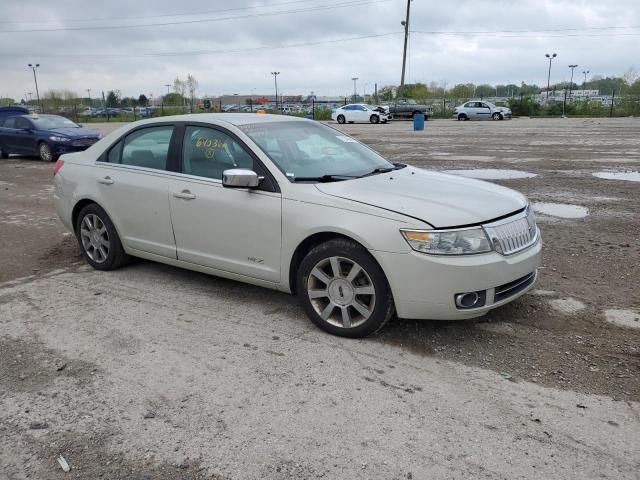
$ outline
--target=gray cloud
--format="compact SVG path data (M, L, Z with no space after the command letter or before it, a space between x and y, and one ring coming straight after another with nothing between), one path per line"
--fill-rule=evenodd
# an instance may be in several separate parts
M232 9L269 3L265 1L155 0L151 10L148 2L113 0L98 3L75 0L53 2L29 0L0 4L0 94L20 98L33 89L27 63L40 62L39 81L42 90L67 87L77 92L119 89L126 95L162 94L173 78L191 73L200 81L200 94L272 92L272 70L282 71L278 81L285 94L315 92L322 95L348 95L352 90L351 76L359 77L359 90L373 91L373 84L399 83L402 47L401 21L404 15L405 0L393 0L335 9L203 23L113 30L1 33L5 30L77 27L85 25L136 24L199 19L308 8L349 0L312 0L257 9L187 16L140 18L144 16ZM545 52L558 52L551 80L569 79L568 63L576 63L596 74L621 74L630 67L639 68L637 50L640 31L640 6L636 0L603 1L523 0L467 0L448 2L413 0L411 30L423 32L460 32L503 31L492 35L452 35L411 33L408 81L460 83L546 82ZM269 48L277 46L395 32L390 36L290 48ZM506 31L601 28L612 26L636 26L632 29L553 31L526 34ZM147 57L135 57L139 53L220 51L212 54Z

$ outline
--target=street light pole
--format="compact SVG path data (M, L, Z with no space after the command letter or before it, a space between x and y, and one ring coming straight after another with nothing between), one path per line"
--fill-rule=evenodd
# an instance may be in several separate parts
M550 83L550 76L551 66L552 60L557 56L556 52L551 55L547 53L545 55L549 60L548 78L548 82L546 96L547 102L549 97Z
M277 111L278 109L278 93L277 76L281 73L279 72L274 72L276 71L270 73L273 75L274 75L275 91L275 100L276 104L275 105Z
M91 100L91 89L86 89L86 90L88 94L89 105L89 109L93 108L92 107Z
M568 66L571 70L571 77L569 88L569 96L571 99L572 81L573 81L574 69L579 66L577 64L573 64Z
M356 83L358 79L358 77L352 77L352 81L354 82L354 93L353 100L354 104L356 102L357 94Z
M36 68L40 67L40 64L28 64L28 66L32 69L33 73L35 86L36 88L36 92L38 103L41 113L44 113L40 100L36 73Z
M584 71L581 72L584 74L583 92L583 94L586 98L586 88L587 74L591 72L588 70Z

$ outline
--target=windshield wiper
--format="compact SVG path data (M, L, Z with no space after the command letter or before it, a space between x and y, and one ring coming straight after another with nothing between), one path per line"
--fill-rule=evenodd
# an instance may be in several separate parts
M376 168L369 172L365 174L361 175L361 177L364 177L374 175L380 173L388 173L392 171L401 169L406 167L408 165L399 163L395 163L394 162L393 167L380 167Z
M336 175L329 174L325 174L325 175L313 177L295 177L291 179L295 182L304 181L313 181L324 182L341 181L346 180L354 178L359 178L358 176L348 175L334 174Z

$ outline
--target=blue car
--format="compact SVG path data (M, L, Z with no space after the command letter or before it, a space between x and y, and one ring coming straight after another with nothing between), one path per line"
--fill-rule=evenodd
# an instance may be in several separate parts
M0 158L8 158L9 154L35 155L46 161L56 161L61 154L84 150L98 141L101 137L100 133L91 129L84 128L68 119L57 115L23 115L0 116Z

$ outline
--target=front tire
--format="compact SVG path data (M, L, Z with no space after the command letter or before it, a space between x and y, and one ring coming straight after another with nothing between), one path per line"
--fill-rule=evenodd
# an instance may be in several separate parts
M57 160L58 156L54 154L54 153L50 145L45 142L41 142L38 146L38 150L41 160L49 162L53 162Z
M375 115L371 115L370 119L370 123L375 124L379 123L380 121L380 120L379 116L374 114Z
M381 268L365 248L353 241L346 239L334 239L316 246L305 256L298 270L297 279L297 291L306 314L316 326L329 333L347 338L360 338L365 337L381 329L391 317L395 310L391 290Z
M76 227L76 235L85 259L95 270L112 270L123 266L129 259L123 248L117 232L107 213L98 204L91 204L84 207L78 216Z
M494 121L501 120L503 119L502 115L500 113L496 112L492 115L492 117Z
M0 158L4 159L8 159L9 157L9 155L5 150L4 151L0 145Z
M345 116L343 115L339 115L338 114L337 121L340 124L344 124L346 120Z
M464 114L459 114L457 118L458 121L463 121L467 120L468 117Z

